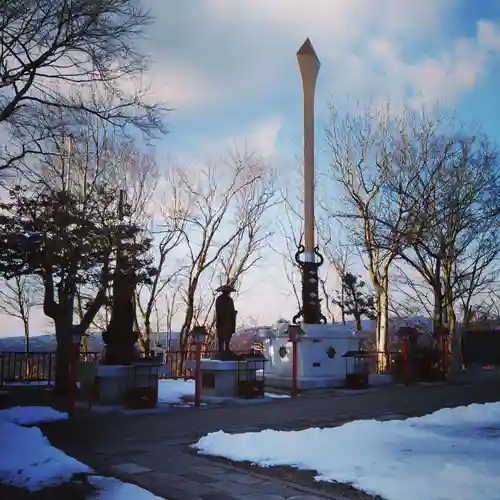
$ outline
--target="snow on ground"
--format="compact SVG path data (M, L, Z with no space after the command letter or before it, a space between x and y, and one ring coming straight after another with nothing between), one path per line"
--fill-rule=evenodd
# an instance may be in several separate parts
M70 481L74 474L89 474L89 482L97 488L88 500L152 500L160 498L134 485L123 483L113 478L105 478L91 475L93 470L53 446L37 427L23 427L23 425L35 425L42 422L59 420L67 418L67 414L59 412L51 408L45 407L15 407L0 411L0 482L35 491Z
M255 433L227 434L222 431L211 433L199 440L193 447L203 454L219 456L238 461L246 461L262 466L289 466L317 472L316 480L348 483L370 494L379 495L388 500L469 500L473 498L484 500L500 500L500 454L498 450L500 435L500 402L449 409L444 409L423 417L391 421L359 420L334 428L313 428L291 432L268 430Z
M47 386L49 385L49 381L20 381L16 382L7 382L3 384L6 386L10 386L14 387L15 386L22 387L43 386Z
M173 379L164 379L159 381L158 396L158 403L179 404L183 403L183 398L193 398L195 391L195 380ZM276 394L265 392L265 398L289 398L290 396L286 394ZM206 398L215 402L220 400L221 402L234 398Z
M158 394L158 402L161 403L177 404L183 402L182 397L194 397L195 389L195 380L173 379L164 379L159 381Z
M267 398L276 399L290 398L290 395L286 394L270 393L267 392L263 395Z
M74 474L81 473L90 473L91 469L52 446L48 440L37 427L23 427L17 424L32 425L46 421L50 421L62 418L67 418L67 415L46 407L16 407L0 411L0 448L2 452L0 456L0 481L19 487L35 490L69 481Z
M0 423L5 422L21 425L35 425L41 422L47 422L67 419L68 417L67 413L60 412L50 407L36 406L19 406L0 411Z
M96 492L92 493L88 500L164 500L135 485L127 483L123 483L117 479L97 476L91 476L89 479L90 484L97 488Z

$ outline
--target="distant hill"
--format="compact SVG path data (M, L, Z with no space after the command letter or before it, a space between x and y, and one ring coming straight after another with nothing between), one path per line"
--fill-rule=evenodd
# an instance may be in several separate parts
M253 345L258 344L261 340L258 335L258 330L262 328L270 328L263 326L244 328L235 333L231 342L231 348L235 351L247 351L251 349ZM392 335L400 326L409 325L416 327L426 333L429 333L432 327L432 322L427 318L422 317L404 318L391 317L389 321L389 330ZM54 352L56 348L56 341L54 335L42 335L30 338L30 350L33 352ZM169 333L163 331L153 335L153 342L157 345L174 351L179 349L179 332L173 332ZM24 336L0 338L0 352L24 352ZM104 347L101 334L97 333L91 333L88 339L88 352L101 352ZM375 321L365 320L363 324L362 332L369 338L374 340L375 328ZM354 322L350 321L345 325L337 325L351 331L355 329Z
M54 334L48 334L46 335L34 336L30 338L30 352L54 352L56 348L56 339ZM24 336L14 336L12 337L0 337L0 352L24 352L25 348L25 340ZM179 332L172 332L170 335L166 332L160 332L152 337L155 342L163 347L169 346L174 350L179 349ZM94 333L90 333L87 342L87 350L90 352L101 352L104 347L101 333L98 332ZM158 342L155 341L158 336Z

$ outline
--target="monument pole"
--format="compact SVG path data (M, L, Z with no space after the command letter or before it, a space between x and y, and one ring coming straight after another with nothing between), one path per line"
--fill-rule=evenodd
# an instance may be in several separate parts
M314 144L314 102L316 82L320 67L320 62L308 37L297 53L298 63L302 81L303 93L304 160L303 172L304 176L304 244L300 246L295 256L296 261L302 271L302 307L298 314L294 316L293 320L295 324L302 315L304 324L311 324L326 323L326 319L321 312L318 282L318 269L324 261L315 242L315 221L314 210L315 200L314 191L315 187Z

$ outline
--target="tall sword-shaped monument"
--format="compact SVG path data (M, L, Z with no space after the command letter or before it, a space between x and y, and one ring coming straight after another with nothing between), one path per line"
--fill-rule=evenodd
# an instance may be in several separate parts
M314 210L315 200L314 191L315 187L314 144L314 102L316 82L320 67L320 62L308 37L297 53L298 63L301 75L303 90L304 154L304 244L299 246L295 259L301 270L302 276L302 308L293 319L294 324L302 317L304 324L313 324L326 323L326 318L322 315L319 296L318 277L318 269L324 261L315 242L315 221Z

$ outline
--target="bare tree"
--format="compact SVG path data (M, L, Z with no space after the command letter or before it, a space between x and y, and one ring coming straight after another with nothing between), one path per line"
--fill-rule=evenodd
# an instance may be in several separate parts
M180 221L180 226L176 226L178 220L165 218L165 222L175 224L169 227L165 225L155 233L161 237L157 250L157 258L156 265L157 273L153 278L151 283L146 284L136 292L136 304L139 310L141 322L145 328L141 337L141 342L143 346L150 346L153 331L151 326L152 314L156 311L158 298L168 290L171 283L180 275L182 268L169 267L167 261L173 252L182 242L183 221Z
M274 191L272 180L272 170L258 155L233 151L228 160L206 165L193 171L186 168L178 168L173 171L169 180L173 194L180 199L177 218L182 221L183 244L180 248L187 254L186 263L180 275L183 284L182 295L185 307L185 313L180 336L181 350L185 353L188 335L204 295L209 291L209 297L213 297L213 279L220 275L216 272L218 265L232 274L224 278L237 279L254 264L263 243L263 217L274 199Z
M4 282L4 289L0 291L0 313L19 319L23 325L23 331L25 339L25 353L29 355L30 349L29 343L30 339L30 323L31 313L33 308L41 305L41 300L40 287L35 278L27 276L17 276L9 280Z
M62 151L67 150L67 154L61 157L54 156L44 157L45 167L39 169L38 183L11 189L15 202L8 206L17 213L3 219L5 232L17 246L4 249L7 253L2 256L6 272L12 275L25 274L31 270L44 278L44 313L55 321L57 342L57 360L56 386L62 390L67 390L69 382L69 363L71 348L71 332L75 329L81 333L85 333L110 298L109 289L112 282L118 237L123 238L124 231L134 231L134 238L141 239L133 242L134 255L139 255L146 241L137 224L132 221L125 224L120 220L117 200L121 191L114 179L118 169L127 172L138 156L130 141L124 141L113 134L108 135L106 129L87 122L88 128L81 127L80 141L61 138L65 145L56 145ZM31 253L26 262L21 246L29 243ZM16 270L10 264L9 251L16 255ZM73 324L75 305L81 320L77 325ZM133 214L134 204L129 203L126 210ZM25 196L25 189L33 195ZM24 224L28 229L24 230L20 224ZM29 234L29 239L24 237L24 233ZM19 214L25 218L20 220Z
M384 366L388 341L388 307L389 267L396 257L400 244L400 235L407 224L405 215L406 205L402 199L402 194L395 200L387 197L386 186L398 176L398 170L394 168L394 156L405 142L405 135L409 127L405 119L391 116L389 108L377 112L367 111L361 116L348 115L341 120L332 106L330 126L325 131L331 159L331 170L326 177L341 186L345 210L323 203L323 208L331 218L341 219L354 237L354 242L362 247L365 258L364 262L376 299L377 323L376 333L377 349L381 354L379 363ZM384 220L390 220L390 224L385 223ZM406 179L405 184L411 181Z
M326 312L332 323L334 323L335 315L333 311L333 307L337 302L336 298L333 294L334 286L338 285L340 289L340 302L344 304L344 287L340 286L351 265L351 251L349 245L345 240L345 237L330 218L327 216L319 221L318 226L318 236L321 243L321 248L326 262L333 273L328 273L321 281L325 303ZM344 325L346 323L345 312L343 308L340 308L341 320Z
M433 290L429 283L417 272L410 266L404 266L402 262L396 261L393 265L393 271L391 275L391 288L394 290L390 297L390 310L399 317L403 317L423 315L432 319L434 302L433 301ZM413 276L410 271L414 271Z
M169 345L169 340L171 339L171 335L173 331L174 320L180 312L181 310L182 301L180 296L181 292L181 282L177 279L171 282L169 287L165 294L164 319L164 323L166 328L167 338L167 348Z
M473 311L478 302L484 302L498 286L500 275L500 229L497 221L488 217L486 221L488 226L483 228L476 226L470 228L469 235L465 242L463 254L459 255L453 266L452 277L453 301L459 301L463 314L462 327L468 328L473 317Z
M499 202L490 194L499 183L497 158L482 134L467 135L453 129L451 133L428 135L423 156L426 161L417 181L411 185L411 198L423 200L413 207L416 211L413 217L419 229L410 234L405 248L400 248L400 257L417 271L432 289L434 302L433 307L433 320L435 333L445 325L450 333L450 354L455 362L448 364L450 371L458 369L460 361L460 332L457 328L456 302L462 300L466 308L466 316L475 295L479 294L495 277L493 266L500 252L499 243L498 217L491 207Z
M2 16L0 23L0 122L8 131L10 139L0 158L0 170L14 166L28 154L45 152L44 140L51 135L51 130L45 126L44 117L62 109L74 117L95 116L124 131L130 124L149 134L163 129L162 107L148 101L148 89L138 85L149 65L148 59L139 48L138 41L152 19L137 0L102 0L98 2L91 0L74 1L62 0L3 0L1 4ZM94 93L89 93L90 88L97 89Z
M282 258L284 274L290 288L286 293L287 298L289 296L293 297L295 303L298 311L302 308L300 283L301 275L300 268L295 258L297 251L303 240L303 231L301 228L303 218L295 208L292 202L292 196L289 192L283 191L282 196L284 206L280 216L276 221L281 242L284 242L284 246L273 246L273 250Z

